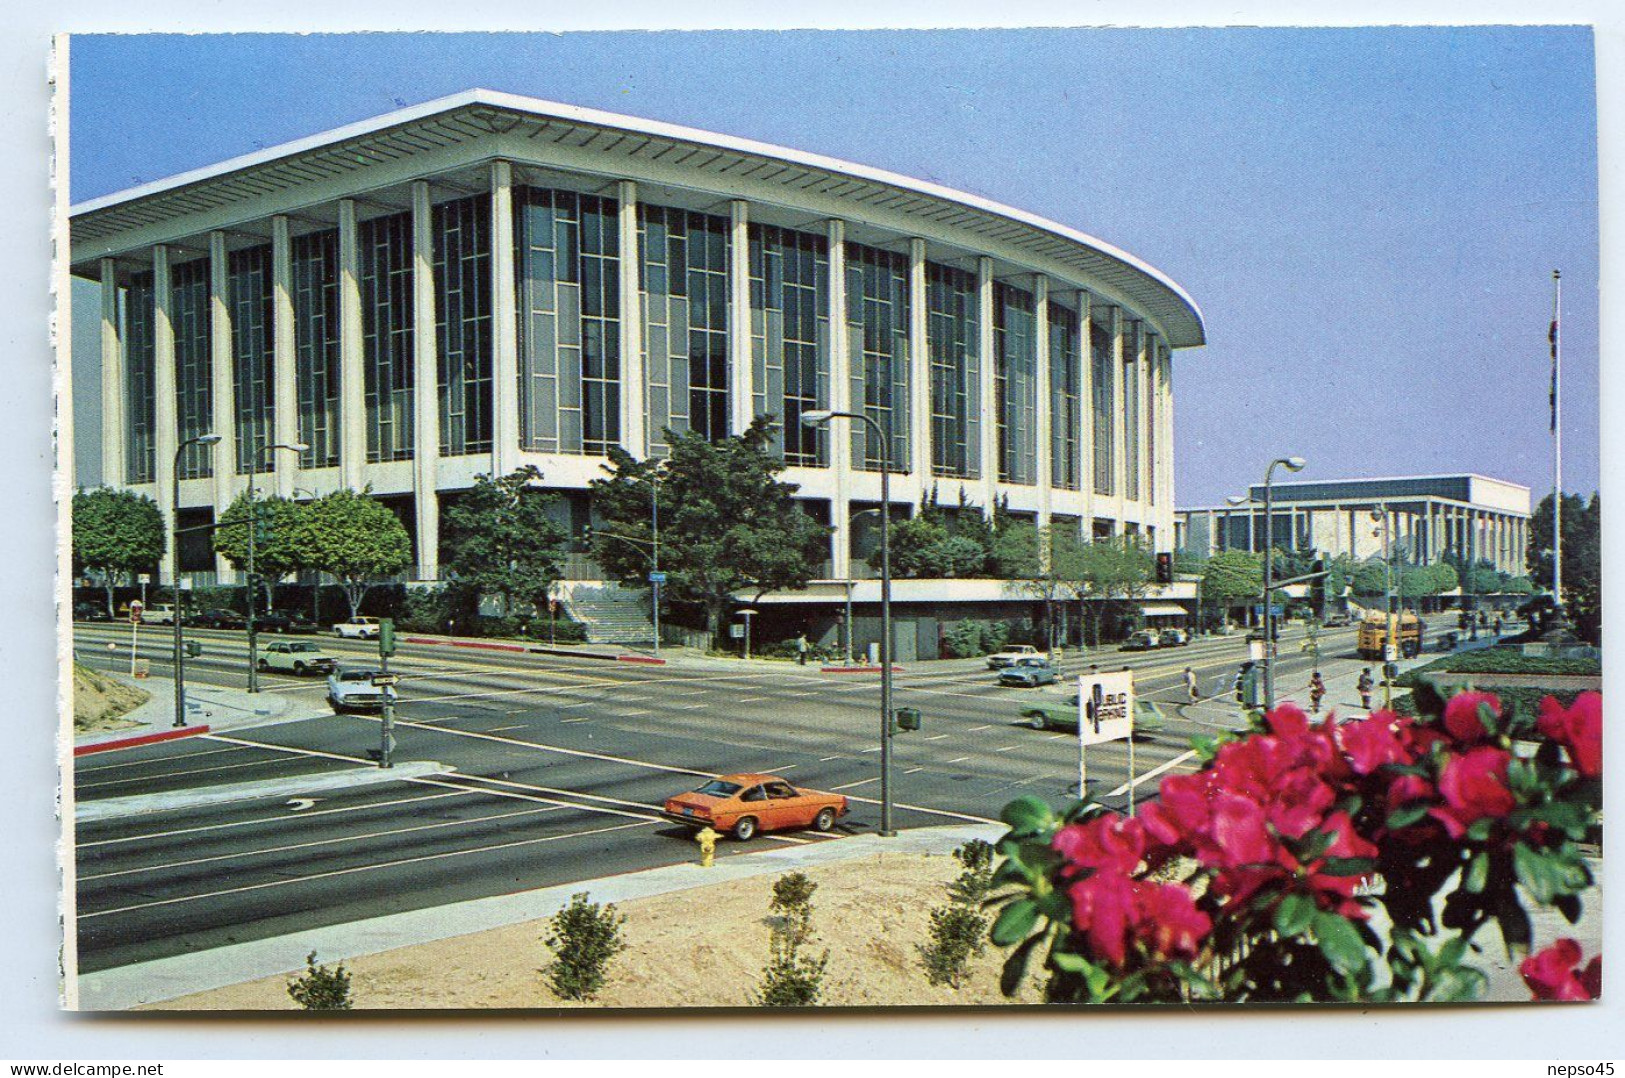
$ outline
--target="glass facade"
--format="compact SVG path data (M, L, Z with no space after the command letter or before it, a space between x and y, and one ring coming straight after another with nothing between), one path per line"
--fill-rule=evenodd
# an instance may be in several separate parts
M171 284L171 316L175 339L177 444L213 431L212 364L211 360L209 266L208 259L198 259L173 267ZM213 447L192 444L181 455L179 474L180 479L206 478L212 475Z
M974 274L943 265L927 263L927 336L930 368L932 413L931 418L932 474L973 479L980 475L980 371L977 352L977 284Z
M493 412L493 325L491 283L491 216L489 195L483 194L435 205L432 210L438 375L439 453L444 456L490 453L492 446Z
M1082 369L1078 314L1052 301L1048 309L1049 333L1049 360L1051 427L1050 452L1051 483L1056 487L1068 490L1080 490L1082 465L1080 453L1082 415L1081 408Z
M1162 497L1160 477L1158 473L1158 443L1162 434L1161 427L1161 394L1167 375L1168 349L1152 334L1148 351L1150 364L1149 371L1150 389L1147 401L1147 434L1146 450L1149 485L1147 500L1153 504L1160 504Z
M1123 361L1125 452L1125 497L1138 501L1141 491L1140 465L1141 461L1140 443L1143 364L1140 360L1140 352L1144 342L1144 327L1139 321L1129 321L1124 324Z
M909 471L909 356L908 351L909 287L909 261L908 256L849 242L846 246L846 298L852 405L888 432L889 460L893 471ZM883 446L866 423L851 423L853 466L866 470L881 470Z
M749 231L751 337L755 414L780 417L774 441L788 463L805 466L828 466L828 431L802 426L802 413L829 407L830 389L829 264L827 238L821 235L753 224Z
M143 272L131 276L125 291L124 352L125 436L124 458L125 482L133 484L155 481L156 445L156 399L155 294L153 273Z
M402 213L363 221L358 228L367 445L367 460L374 463L410 459L413 452L414 327L411 214Z
M295 367L300 441L310 447L301 456L300 466L307 469L338 466L341 442L340 401L341 374L337 231L331 229L294 237L291 242L291 286L294 321Z
M528 451L600 455L621 439L619 264L618 201L549 188L515 187L514 194L517 251L521 444Z
M1111 328L1111 311L1102 307L1091 314L1090 325L1093 464L1095 494L1110 495L1114 493L1113 400L1115 392L1115 372Z
M272 338L272 262L270 245L262 245L231 252L227 260L227 305L230 313L236 441L236 470L238 474L271 471L275 464L262 449L273 441L274 369Z
M1037 446L1036 441L1038 380L1036 366L1034 301L1031 293L1000 282L994 282L994 309L995 385L999 477L1001 481L1020 484L1037 483Z
M728 218L651 205L640 205L641 287L644 299L643 346L647 375L647 438L651 456L663 456L670 450L664 431L692 431L714 442L728 434L729 419L728 311L730 243Z

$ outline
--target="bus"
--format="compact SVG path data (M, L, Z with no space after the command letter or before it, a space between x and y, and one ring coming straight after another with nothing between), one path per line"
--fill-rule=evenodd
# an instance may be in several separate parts
M1369 661L1383 661L1387 658L1386 651L1390 615L1380 612L1368 612L1360 624L1357 641L1357 651L1360 658ZM1398 623L1398 657L1410 658L1420 654L1426 625L1416 614L1407 612L1394 615Z

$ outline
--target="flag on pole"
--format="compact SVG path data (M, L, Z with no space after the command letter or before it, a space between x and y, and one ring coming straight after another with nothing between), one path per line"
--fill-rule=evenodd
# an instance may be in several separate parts
M1554 434L1557 429L1558 369L1558 343L1559 325L1555 316L1549 327L1549 338L1552 363L1549 398L1550 406L1550 429Z

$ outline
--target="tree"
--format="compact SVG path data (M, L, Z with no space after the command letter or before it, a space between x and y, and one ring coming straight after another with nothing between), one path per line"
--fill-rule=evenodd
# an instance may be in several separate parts
M504 617L512 612L517 602L543 609L561 572L569 530L548 514L554 498L535 484L543 475L534 465L526 465L499 479L485 474L476 476L475 485L443 514L444 550L443 565L463 583L480 594L499 595Z
M1356 568L1351 579L1352 588L1355 594L1364 598L1378 597L1386 595L1389 577L1388 567L1379 559L1373 558L1359 564Z
M346 489L337 490L307 504L295 528L296 546L303 565L331 574L342 585L352 616L356 615L366 594L377 581L405 572L412 564L411 537L392 511L370 495L370 487L362 492Z
M301 558L301 546L298 536L305 507L298 502L274 496L254 498L254 512L260 524L255 543L255 572L265 580L267 607L273 605L275 582L308 566ZM214 534L214 548L235 568L246 572L248 560L248 495L246 491L236 498L222 514Z
M893 522L890 529L891 568L894 577L916 579L971 577L982 575L986 561L986 553L975 541L964 537L952 535L938 512L933 514L923 507L920 514L908 520ZM878 570L883 562L879 547L869 555L869 565Z
M594 508L605 526L593 539L594 556L606 574L630 586L647 586L654 484L659 482L661 567L668 575L664 590L671 599L695 603L705 608L708 630L715 633L738 592L758 598L771 591L804 589L827 556L829 530L803 512L793 496L799 486L777 480L786 465L770 452L773 416L759 416L745 432L713 442L694 432L670 432L668 459L637 461L618 447L611 447L607 477L591 481Z
M1114 602L1136 603L1149 589L1154 573L1154 557L1137 536L1124 535L1079 544L1075 556L1064 549L1063 566L1055 571L1067 582L1067 587L1080 602L1085 619L1091 624L1093 644L1099 645L1101 608Z
M155 501L148 497L129 491L101 487L76 491L72 505L72 554L74 562L87 572L100 577L106 592L109 616L114 614L113 588L119 575L129 576L155 568L166 552L166 537L163 517Z
M1562 503L1563 547L1563 603L1581 636L1592 642L1600 641L1601 609L1601 518L1600 495L1594 494L1588 505L1580 495L1564 494ZM1552 588L1552 500L1549 493L1538 505L1531 519L1528 564L1533 585L1548 591Z
M1084 599L1089 592L1093 581L1091 570L1095 563L1089 544L1084 543L1075 527L1052 525L1040 528L1025 522L1011 522L996 536L994 556L1000 570L999 575L1014 582L1023 593L1044 602L1050 649L1055 645L1054 603L1071 598Z
M1203 601L1215 604L1222 612L1235 605L1256 602L1263 591L1262 556L1256 553L1238 550L1224 550L1216 553L1209 560L1203 574L1200 593Z

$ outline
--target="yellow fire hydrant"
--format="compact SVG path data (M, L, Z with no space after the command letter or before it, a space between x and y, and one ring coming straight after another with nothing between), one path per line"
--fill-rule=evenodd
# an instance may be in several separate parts
M710 827L706 827L697 832L695 839L700 847L701 855L700 866L707 868L712 867L714 863L715 849L716 844L721 835Z

